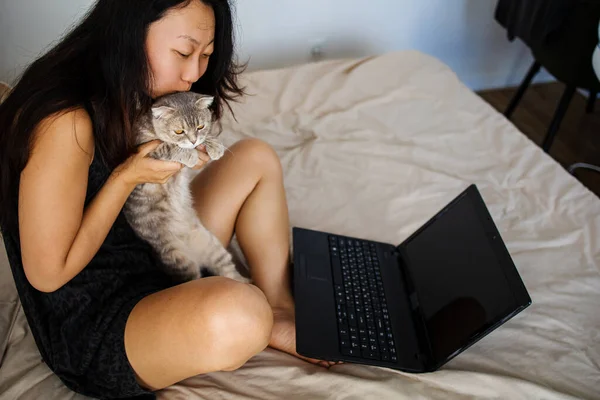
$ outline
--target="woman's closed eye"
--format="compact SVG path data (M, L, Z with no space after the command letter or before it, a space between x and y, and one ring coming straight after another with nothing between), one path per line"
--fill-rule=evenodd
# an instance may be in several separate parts
M188 53L179 51L175 51L179 56L185 59L189 58L192 54L193 53ZM213 54L202 54L202 57L207 59L208 58Z

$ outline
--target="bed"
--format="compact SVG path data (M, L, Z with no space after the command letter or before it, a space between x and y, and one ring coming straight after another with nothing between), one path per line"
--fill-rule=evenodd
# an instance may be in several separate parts
M467 399L600 399L600 200L471 90L441 61L416 51L402 51L366 58L326 61L281 69L245 73L241 79L250 95L233 107L238 121L227 114L223 120L222 139L229 144L246 137L257 137L271 144L279 154L284 170L291 225L394 243L402 241L471 183L477 184L534 302L531 306L433 374L408 374L384 368L345 364L327 370L269 348L248 361L240 370L196 376L158 393L159 399ZM69 391L42 362L17 297L5 254L0 252L0 399L77 399L85 398ZM240 252L234 240L231 251Z

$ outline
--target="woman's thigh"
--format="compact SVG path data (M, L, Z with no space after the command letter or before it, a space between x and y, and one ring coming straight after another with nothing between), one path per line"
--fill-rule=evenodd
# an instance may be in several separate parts
M149 390L159 390L193 376L210 372L237 369L253 356L267 347L270 338L273 320L272 311L263 293L255 286L241 283L222 277L210 277L189 282L149 295L136 304L128 318L125 330L125 347L128 359L140 384Z

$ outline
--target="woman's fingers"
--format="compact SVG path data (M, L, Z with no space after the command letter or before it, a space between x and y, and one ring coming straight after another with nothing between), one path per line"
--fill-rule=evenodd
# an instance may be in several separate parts
M184 165L178 162L174 161L158 160L150 158L151 159L144 160L151 164L148 165L156 171L170 173L174 173L182 169Z
M157 147L163 142L157 139L149 142L147 142L143 144L138 147L138 152L141 157L145 156L157 148Z
M201 145L197 147L196 148L196 149L198 153L198 163L191 169L197 170L203 168L207 162L208 163L210 161L210 157L206 152L205 148Z

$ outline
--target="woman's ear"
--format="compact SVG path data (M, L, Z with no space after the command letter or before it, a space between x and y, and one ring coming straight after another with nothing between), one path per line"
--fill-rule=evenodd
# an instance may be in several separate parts
M165 106L161 106L159 107L152 107L152 113L154 118L157 119L165 119L169 118L174 115L175 109Z
M200 109L205 109L211 106L214 100L214 97L212 96L201 96L196 102L196 106Z

